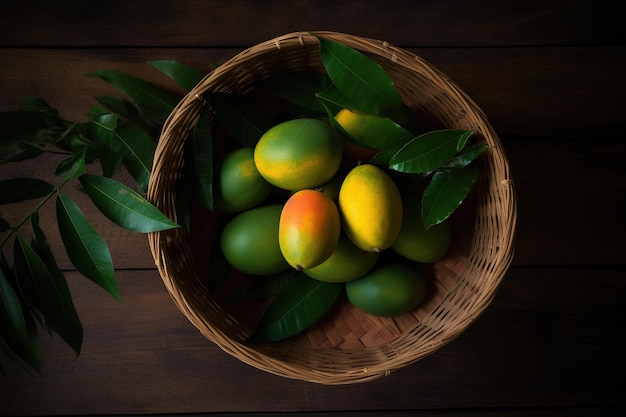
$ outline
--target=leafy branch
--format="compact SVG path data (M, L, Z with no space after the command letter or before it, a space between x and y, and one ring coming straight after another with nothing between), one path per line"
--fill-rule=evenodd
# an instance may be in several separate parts
M83 338L83 328L73 303L66 279L53 254L45 234L39 223L39 213L54 199L58 231L69 260L78 272L104 289L117 301L121 301L109 248L100 234L90 223L79 207L63 190L68 184L78 183L97 209L113 222L126 230L147 233L179 227L145 199L158 135L162 123L182 97L133 76L112 70L101 70L91 74L111 84L127 96L130 101L116 96L95 97L100 104L91 109L89 121L79 123L66 120L42 98L26 98L21 109L0 113L0 164L17 163L51 154L65 156L54 172L61 179L56 186L38 178L13 178L0 180L0 207L32 199L36 202L21 220L12 225L0 216L0 347L7 357L26 370L42 371L38 332L38 325L50 334L57 333L79 356ZM188 89L202 76L198 72L173 61L154 61L149 63ZM135 189L113 179L114 174L122 168L127 170L135 180ZM99 162L102 173L98 175L87 173L86 165ZM12 259L5 257L5 250L12 249ZM30 223L30 233L23 229ZM5 372L0 363L0 372Z

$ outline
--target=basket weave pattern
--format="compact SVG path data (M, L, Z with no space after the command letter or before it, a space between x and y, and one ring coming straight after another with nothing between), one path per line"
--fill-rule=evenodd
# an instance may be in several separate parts
M515 194L507 160L498 137L480 108L456 85L431 65L419 57L385 42L332 32L316 32L321 36L357 49L379 62L389 73L405 102L416 112L427 116L443 128L475 130L474 137L490 146L488 151L481 155L479 180L465 203L451 252L432 266L432 287L426 300L414 311L391 318L369 316L342 302L329 318L290 340L251 346L243 342L252 331L213 300L197 265L188 237L181 229L149 234L149 245L166 288L181 311L202 334L228 353L255 367L281 376L326 384L343 384L373 380L415 362L443 346L461 334L489 305L512 260L516 217ZM165 124L155 155L148 199L173 220L177 221L176 203L178 183L182 179L184 142L206 108L202 95L207 92L246 93L258 81L280 72L310 70L323 71L316 37L303 32L284 35L247 49L208 74L175 108Z

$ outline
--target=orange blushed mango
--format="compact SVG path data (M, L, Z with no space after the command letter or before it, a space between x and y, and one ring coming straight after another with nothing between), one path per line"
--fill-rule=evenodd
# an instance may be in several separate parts
M320 264L330 256L338 245L340 233L340 221L339 214L336 204L326 195L318 190L306 189L294 193L285 204L281 213L279 228L279 245L284 257L291 266L299 270L311 268Z

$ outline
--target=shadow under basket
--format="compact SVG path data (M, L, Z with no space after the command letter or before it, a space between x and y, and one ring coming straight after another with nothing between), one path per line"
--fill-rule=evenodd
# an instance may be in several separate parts
M454 215L452 248L445 258L429 266L429 295L414 311L388 318L370 316L354 308L347 302L340 302L328 317L296 336L279 342L252 344L244 342L252 332L240 317L225 309L216 301L207 284L206 270L198 262L198 247L211 248L213 228L211 215L199 216L205 220L190 230L206 230L205 240L196 240L181 228L149 234L149 243L155 262L166 288L181 311L204 336L229 354L252 366L280 376L324 384L346 384L374 380L415 362L434 352L460 335L489 305L509 267L513 256L516 215L515 193L507 159L499 139L481 110L460 88L439 71L419 57L385 42L332 32L317 32L316 35L357 49L375 60L388 72L406 104L416 113L426 115L443 129L473 129L476 140L490 146L479 158L479 177L468 197ZM256 82L282 72L310 70L325 71L319 56L318 38L306 32L284 35L249 48L218 67L199 82L181 101L165 123L155 155L148 199L174 221L181 222L177 209L185 162L183 152L185 142L203 112L210 111L202 95L208 92L247 93Z

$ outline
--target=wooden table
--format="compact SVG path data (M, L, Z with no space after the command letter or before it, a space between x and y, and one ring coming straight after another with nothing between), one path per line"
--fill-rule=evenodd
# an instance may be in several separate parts
M501 138L510 161L518 199L518 233L514 261L495 298L483 316L455 341L419 362L374 382L341 386L326 386L278 377L245 365L202 337L173 304L157 273L144 236L117 228L95 211L86 213L112 249L123 305L72 270L69 262L60 255L86 333L79 358L58 338L42 335L42 375L28 375L1 356L7 376L0 378L0 415L131 415L148 414L275 415L281 412L306 415L438 415L557 416L624 415L626 408L624 375L626 363L622 341L626 325L626 179L625 110L626 36L618 2L601 0L455 1L300 1L111 1L105 2L0 1L0 112L17 108L25 96L43 97L69 119L83 119L97 96L117 93L108 84L87 75L101 68L119 69L167 86L173 85L144 62L156 59L174 59L204 71L249 46L285 33L303 30L332 30L384 40L422 56L459 84L485 111ZM53 180L54 157L27 163L0 166L0 178L34 175ZM3 217L18 217L20 208L0 207ZM54 214L42 214L42 224L52 227ZM49 238L60 253L59 238Z

